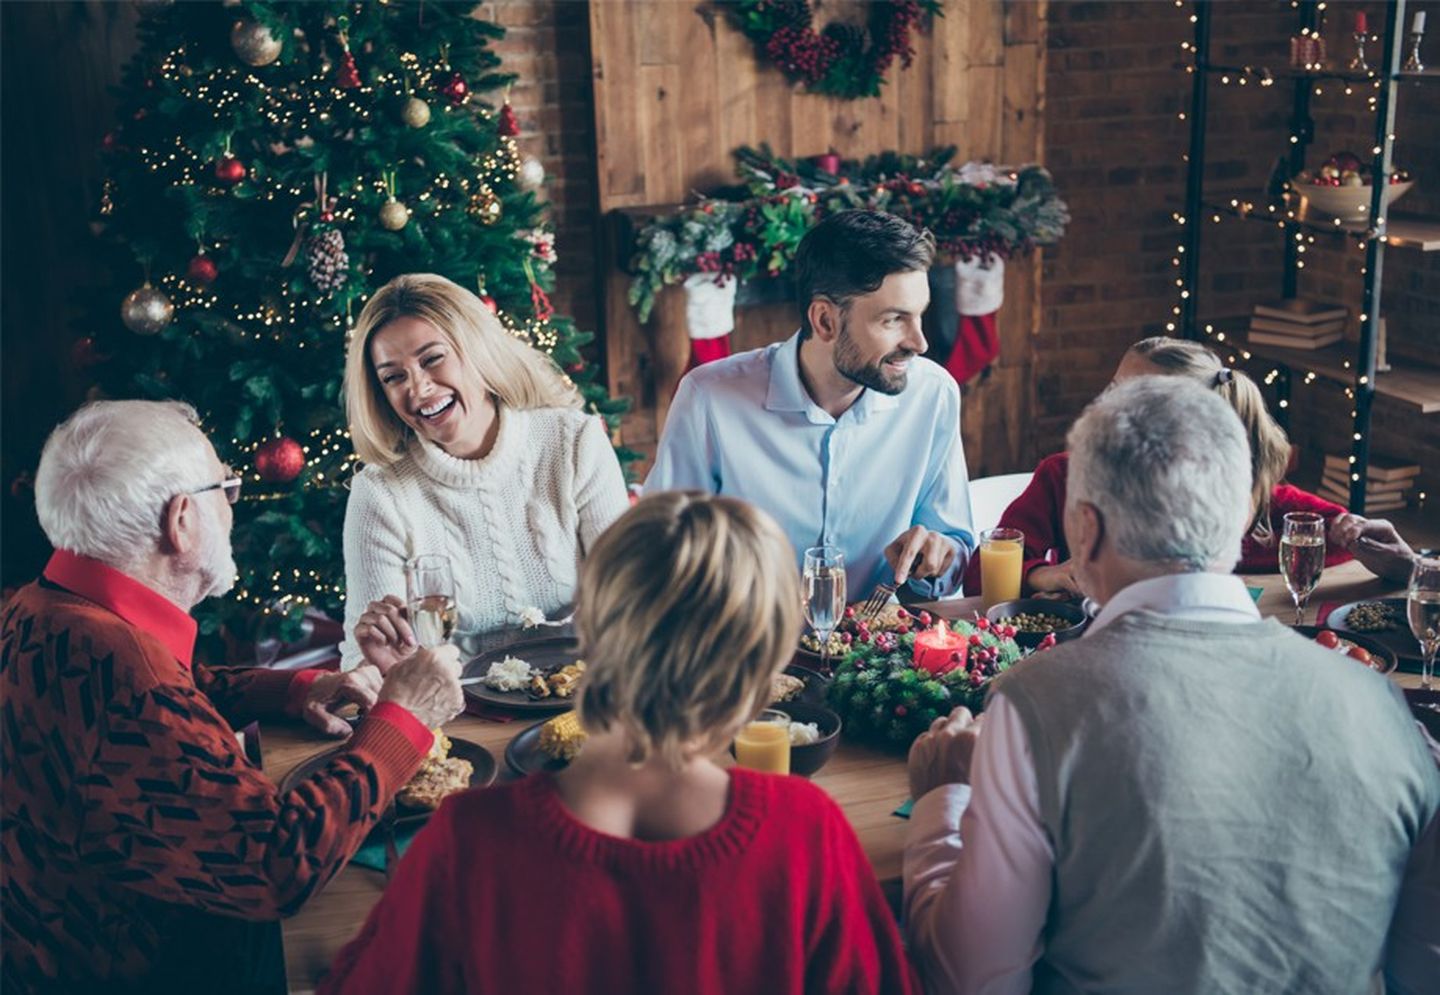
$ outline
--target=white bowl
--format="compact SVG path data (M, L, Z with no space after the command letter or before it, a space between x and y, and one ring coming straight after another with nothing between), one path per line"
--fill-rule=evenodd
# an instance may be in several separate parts
M1308 201L1310 207L1343 221L1357 222L1366 220L1371 200L1372 189L1370 185L1330 187L1298 182L1296 186L1304 200ZM1415 183L1411 180L1387 185L1384 195L1385 204L1389 205L1409 191Z

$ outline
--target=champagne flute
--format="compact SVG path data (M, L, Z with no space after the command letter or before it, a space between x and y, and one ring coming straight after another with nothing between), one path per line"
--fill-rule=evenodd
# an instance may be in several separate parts
M822 668L828 671L830 639L843 616L846 604L846 577L843 552L836 546L817 546L806 550L804 556L802 583L804 599L804 617L820 641Z
M1407 594L1407 612L1410 629L1419 642L1423 659L1421 688L1431 689L1435 660L1440 644L1440 558L1418 557L1413 566Z
M1296 607L1296 625L1303 625L1306 605L1323 571L1325 556L1325 519L1317 513L1293 512L1284 515L1283 528L1279 550L1279 566Z
M449 559L442 555L423 555L406 562L405 572L409 621L419 645L427 647L444 645L452 636L457 620L454 580Z

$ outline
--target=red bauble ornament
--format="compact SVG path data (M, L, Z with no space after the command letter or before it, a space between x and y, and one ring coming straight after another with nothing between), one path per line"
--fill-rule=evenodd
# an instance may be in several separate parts
M272 483L288 483L297 478L305 464L305 455L299 443L290 437L281 436L264 444L256 451L254 461L255 469L262 480Z
M586 370L586 364L582 361L572 363L565 367L566 372L571 375L578 375Z
M452 106L459 106L464 104L468 98L469 94L468 84L459 72L455 72L440 88L440 92L449 99Z
M84 336L74 342L71 348L70 355L72 363L76 368L87 369L105 361L108 357L99 352L95 339L90 336Z
M341 88L357 88L361 86L361 81L353 54L347 48L343 53L336 71L336 85Z
M518 117L513 107L507 100L500 110L498 124L498 134L503 137L518 137L521 132Z
M102 151L109 153L115 151L118 143L118 139L115 131L111 130L106 132L102 137L100 145Z
M188 264L186 273L188 280L206 287L215 280L218 275L218 267L212 259L202 252L193 257Z
M233 185L246 178L247 170L243 163L236 157L227 153L215 164L214 173L216 179L223 183Z
M481 303L493 312L498 315L498 304L492 296L483 293L480 297Z

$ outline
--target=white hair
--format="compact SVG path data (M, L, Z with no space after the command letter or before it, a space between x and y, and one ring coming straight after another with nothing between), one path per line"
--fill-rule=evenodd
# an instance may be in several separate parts
M1251 514L1251 454L1244 427L1230 405L1205 387L1172 377L1145 376L1114 386L1091 404L1072 427L1067 442L1070 455L1067 484L1067 504L1086 502L1098 508L1119 554L1142 562L1171 564L1192 571L1232 569L1239 558L1242 538Z
M191 406L177 402L124 400L95 402L84 406L53 431L44 447L36 475L35 498L40 524L54 547L94 558L121 571L136 566L154 552L161 537L163 510L174 495L209 485L211 445L196 425L197 415Z

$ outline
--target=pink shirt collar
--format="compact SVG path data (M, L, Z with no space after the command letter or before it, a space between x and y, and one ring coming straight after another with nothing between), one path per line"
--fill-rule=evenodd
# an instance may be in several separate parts
M135 579L97 560L64 550L57 550L44 569L43 576L51 582L110 611L132 625L160 640L187 670L191 665L198 625L188 614L166 598Z

